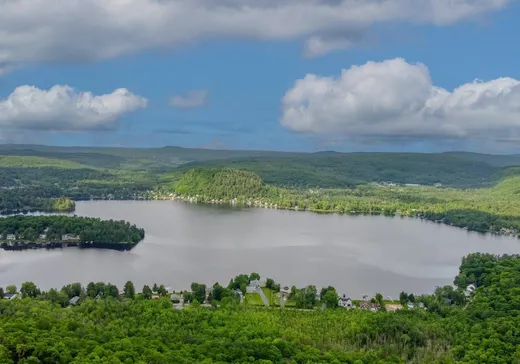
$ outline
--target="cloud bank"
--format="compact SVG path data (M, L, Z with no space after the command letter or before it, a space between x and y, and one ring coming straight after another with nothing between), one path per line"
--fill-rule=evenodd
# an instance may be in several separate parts
M266 40L280 41L307 38L306 52L319 54L350 45L345 40L377 23L398 21L416 24L432 24L442 26L469 19L503 8L513 0L295 0L74 0L0 0L0 70L35 63L85 62L111 58L130 53L150 49L167 48L210 38Z
M173 107L184 109L200 107L206 105L208 101L209 92L206 90L192 90L194 91L189 91L184 95L176 95L172 97L169 104Z
M116 90L109 94L96 96L89 92L79 92L66 85L56 85L46 91L33 86L21 86L17 88L4 100L0 99L0 127L11 129L25 129L55 131L111 130L117 128L119 118L123 115L146 107L148 102L145 98L135 95L123 88Z
M485 82L477 80L462 85L451 91L438 87L433 84L426 66L420 63L411 64L402 59L393 59L380 62L372 62L342 70L338 78L318 76L310 73L302 79L296 81L293 87L287 91L282 101L282 125L293 131L317 135L331 135L353 140L374 140L402 138L419 139L483 139L500 141L520 137L520 81L510 78L501 78Z

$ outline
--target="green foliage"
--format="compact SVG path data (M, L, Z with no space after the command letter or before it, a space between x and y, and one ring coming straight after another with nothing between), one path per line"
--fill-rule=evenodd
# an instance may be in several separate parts
M192 196L200 195L201 196L208 196L213 199L224 199L229 200L240 197L262 197L268 195L269 189L258 176L252 173L244 171L228 169L213 169L208 168L204 169L193 169L188 171L175 185L175 192L181 195Z
M35 243L39 241L49 242L56 241L62 241L64 235L68 234L73 237L77 237L77 242L98 245L120 244L124 243L133 246L144 238L144 230L124 221L104 220L94 218L63 216L13 216L0 219L0 233L2 239L6 239L7 235L15 235L17 241L21 241L28 244ZM2 246L8 244L6 241Z
M509 364L516 363L520 357L520 257L475 254L467 257L462 262L458 279L474 276L480 283L477 291L467 303L451 305L443 304L441 299L457 289L442 287L433 296L421 296L416 300L428 302L428 310L405 310L393 313L356 310L321 310L269 309L235 305L225 297L220 308L205 309L196 303L180 311L173 310L169 300L117 299L117 287L110 284L89 283L86 290L78 283L65 286L61 291L51 290L36 297L17 300L0 300L0 363L120 363L244 363L248 362L267 363L430 363L445 364L458 363ZM307 307L317 292L313 285L300 290L295 289L295 295ZM73 295L83 297L79 305L63 309ZM106 299L93 300L92 295L102 288L106 293ZM323 290L323 299L336 292L332 286ZM227 291L216 283L212 288L215 299L218 291ZM142 293L151 295L151 289L145 285ZM205 289L204 285L193 284L195 290ZM402 298L410 299L410 295L403 293ZM483 263L484 271L477 270Z
M207 167L216 168L229 168L249 171L259 175L268 184L282 187L299 188L348 188L370 182L380 182L391 181L395 183L412 183L426 185L432 185L436 183L454 187L479 187L493 183L492 176L500 171L498 159L492 161L485 155L477 155L473 158L466 158L466 154L448 154L390 153L350 153L322 152L313 154L279 155L272 157L263 157L232 159L225 159L197 162L184 165L178 169L186 171L193 168ZM518 157L513 161L520 166L520 158Z
M126 298L128 298L133 299L135 296L135 288L133 282L129 281L125 283L124 290L124 294Z
M207 285L194 282L194 283L191 284L191 289L193 294L193 298L199 302L199 303L203 303L205 302L206 292L206 286Z

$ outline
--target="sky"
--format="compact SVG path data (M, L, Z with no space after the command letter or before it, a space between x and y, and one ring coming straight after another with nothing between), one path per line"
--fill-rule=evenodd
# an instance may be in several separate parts
M520 49L517 45L520 28L520 0L92 0L0 0L0 142L63 145L154 147L169 145L201 148L300 151L336 150L341 151L399 151L432 152L459 150L492 153L520 153Z

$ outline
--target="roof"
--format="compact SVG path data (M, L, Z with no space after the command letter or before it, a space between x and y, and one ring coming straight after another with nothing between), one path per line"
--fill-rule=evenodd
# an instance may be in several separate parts
M78 296L74 296L76 297L71 298L69 302L71 304L75 304L79 301L80 297Z
M339 298L339 300L344 301L350 301L351 299L350 297L346 297L346 295L343 295L343 296Z
M381 305L377 303L368 302L366 301L362 301L364 302L360 302L360 306L358 306L362 309L370 309L368 310L375 309L381 309Z
M10 299L8 300L13 299L17 297L17 294L15 294L5 293L3 296L3 298Z

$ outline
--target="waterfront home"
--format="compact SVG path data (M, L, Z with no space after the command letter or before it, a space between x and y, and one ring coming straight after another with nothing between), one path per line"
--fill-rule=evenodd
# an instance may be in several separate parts
M290 293L290 287L286 286L280 288L280 293L284 295L289 295Z
M381 305L380 304L366 301L362 301L361 303L360 301L360 309L365 310L369 310L375 312L381 309Z
M174 303L184 303L184 299L183 295L174 293L170 295L170 300Z
M4 299L10 300L18 298L18 295L16 294L5 293L3 296Z
M385 307L388 312L395 312L400 310L404 307L400 304L386 304Z
M468 285L464 293L466 297L468 297L472 295L476 290L476 288L477 288L475 284L472 284Z
M66 234L62 235L62 240L65 241L75 240L79 240L79 236L74 234Z
M46 238L46 234L40 234L39 237L40 240L45 240Z
M76 305L80 299L80 297L79 296L75 296L73 297L69 300L69 304L72 305Z
M6 240L10 240L11 241L16 240L16 235L14 234L7 234L6 236Z
M353 303L350 297L348 297L344 294L339 298L338 302L338 306L343 308L350 309L354 307Z

